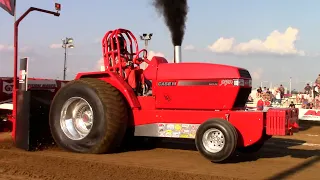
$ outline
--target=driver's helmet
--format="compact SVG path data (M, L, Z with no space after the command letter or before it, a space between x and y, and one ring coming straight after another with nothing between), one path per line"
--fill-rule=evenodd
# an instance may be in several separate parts
M117 38L119 43L120 49L120 54L125 54L126 52L126 45L124 37L120 35L116 36L118 37L113 37L112 39L114 48L116 51L117 47ZM109 39L108 45L110 49L112 49L110 40Z

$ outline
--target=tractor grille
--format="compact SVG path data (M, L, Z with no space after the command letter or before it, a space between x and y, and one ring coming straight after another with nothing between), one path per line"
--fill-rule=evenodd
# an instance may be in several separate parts
M249 72L250 71L248 71L244 69L239 69L239 73L241 78L250 78L251 80L251 76Z
M235 101L233 107L234 108L244 107L246 104L248 99L248 95L249 96L251 92L251 88L240 88L239 92L238 93Z

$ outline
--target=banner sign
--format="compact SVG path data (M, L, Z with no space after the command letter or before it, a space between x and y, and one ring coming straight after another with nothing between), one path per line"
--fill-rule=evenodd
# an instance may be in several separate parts
M310 109L299 109L299 119L302 120L318 121L320 121L320 110Z

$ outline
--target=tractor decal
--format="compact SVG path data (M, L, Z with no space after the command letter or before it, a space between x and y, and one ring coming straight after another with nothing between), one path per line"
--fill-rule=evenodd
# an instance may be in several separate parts
M233 85L234 83L235 82L231 79L225 79L220 81L220 86L222 86Z
M170 123L159 123L158 125L157 123L158 131L158 135L155 136L162 137L167 137L184 138L194 138L197 130L199 126L199 124L188 124ZM153 124L149 124L151 125L146 125L149 126L153 126Z
M172 133L172 137L179 138L180 136L180 132L175 132L177 131L173 132Z

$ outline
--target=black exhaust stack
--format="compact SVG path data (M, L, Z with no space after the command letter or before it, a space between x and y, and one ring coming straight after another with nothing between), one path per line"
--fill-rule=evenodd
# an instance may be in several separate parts
M15 139L16 147L22 149L29 151L38 150L45 147L53 142L51 136L48 120L51 100L52 92L45 90L28 90L28 58L24 58L20 60L20 68L19 89L17 95L17 109L16 126L16 130Z

